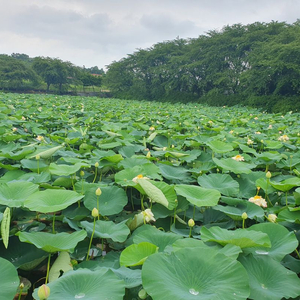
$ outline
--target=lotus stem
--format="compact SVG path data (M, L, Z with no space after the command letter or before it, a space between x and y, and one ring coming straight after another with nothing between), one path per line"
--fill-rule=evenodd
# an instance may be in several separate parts
M47 271L46 275L45 284L49 283L48 282L49 275L50 265L51 257L51 253L49 253L47 267Z
M55 211L53 214L52 230L52 233L55 234Z
M90 241L89 246L87 253L86 261L90 260L89 259L89 254L91 247L92 242L95 230L95 228L96 218L94 218L93 232L92 233Z

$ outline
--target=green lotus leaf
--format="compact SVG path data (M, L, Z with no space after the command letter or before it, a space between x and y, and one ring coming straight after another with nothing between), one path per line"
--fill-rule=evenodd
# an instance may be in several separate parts
M292 223L300 224L300 211L292 211L288 208L286 208L279 212L278 217L279 220L282 221L284 220L285 221Z
M223 229L217 226L215 226L208 229L206 227L202 227L200 231L201 239L205 242L215 242L223 246L227 244L232 244L238 246L243 249L244 248L261 246L270 248L271 244L270 239L266 233L261 232L257 231L253 231L246 229L237 229L233 231L231 230Z
M129 289L139 286L142 284L141 274L141 270L137 269L133 270L125 267L120 267L122 268L116 269L111 268L111 269L119 279L123 280L125 284L125 287Z
M59 211L64 209L83 198L84 196L73 191L65 190L52 190L48 189L43 191L39 191L29 196L25 202L24 201L24 206L33 211L36 211L44 213L54 212Z
M159 166L162 176L167 179L170 180L175 183L188 183L192 181L189 175L189 171L186 168L177 166L177 167L164 164L159 164Z
M121 243L125 241L130 233L130 231L128 227L124 222L120 223L117 224L111 221L107 221L97 220L95 225L95 229L94 236L96 237L108 239L109 238L116 242L120 242ZM89 234L93 233L93 229L94 223L92 222L82 221L80 224L84 227Z
M298 177L293 177L289 178L280 182L278 182L270 181L271 185L276 189L284 192L288 191L293 188L299 186L300 186L300 178Z
M142 265L149 256L157 252L159 248L155 245L151 243L147 242L143 242L138 244L133 244L124 249L121 253L120 258L120 265L125 267Z
M26 243L22 243L17 236L11 236L9 242L7 251L2 243L0 246L0 257L4 258L11 262L15 267L26 271L31 270L41 263L48 255L46 252L38 248L31 244Z
M263 247L255 247L247 249L244 249L245 253L251 252L254 255L270 256L272 258L280 262L286 255L294 251L298 246L298 241L296 237L295 233L288 230L283 226L279 224L271 223L261 223L250 226L249 230L253 230L261 232L268 234L271 242L271 248Z
M255 168L257 166L253 164L249 164L241 161L237 161L231 158L223 159L212 158L214 159L213 160L217 166L225 170L231 171L236 174L240 174L243 173L247 174L251 173L251 169Z
M221 202L228 204L227 206L221 205L217 205L212 208L215 210L220 211L231 217L234 220L239 221L237 220L242 220L242 215L245 211L246 212L249 219L259 218L263 218L264 216L264 210L259 206L246 200L244 200L233 198L222 197Z
M1 257L0 256L0 261L1 279L0 283L1 297L3 300L6 299L14 299L14 297L16 293L19 286L20 281L18 275L18 274L13 264L5 259Z
M102 194L99 197L99 211L101 215L108 216L120 213L123 209L124 206L128 203L128 199L126 194L124 190L116 186L108 186L106 187L101 187ZM84 203L85 207L92 211L93 209L98 207L97 197L95 193L96 190L90 189L85 195L84 199Z
M240 257L239 260L247 271L249 277L250 293L250 299L255 299L278 300L285 299L294 298L300 295L300 280L297 275L293 272L287 269L278 262L274 260L268 256L255 256L249 255Z
M149 180L145 178L139 178L141 179L137 179L136 181L143 191L149 198L151 202L155 202L160 204L170 209L168 200L165 196L164 193Z
M211 148L213 152L220 153L225 153L233 151L233 146L228 143L226 143L222 141L214 140L212 140L208 142L207 141L206 145Z
M91 167L87 164L81 163L80 162L73 165L51 163L49 167L49 172L52 174L62 176L67 176L73 174L77 172L83 167Z
M35 184L30 182L22 181L12 181L14 182L2 183L0 186L0 203L1 205L5 205L9 207L19 207L24 206L24 202L29 196L38 191L38 185Z
M142 280L144 288L153 300L167 299L180 300L184 299L189 300L199 299L204 300L232 299L247 299L249 292L248 277L246 272L240 263L225 256L212 249L209 251L203 248L185 248L170 254L162 253L157 253L150 256L145 262L142 269Z
M142 242L148 242L153 244L157 246L159 251L164 251L165 248L169 245L171 245L176 241L182 238L182 237L176 234L169 232L164 232L150 225L143 225L143 226L135 230L133 234L133 241L136 245Z
M24 169L28 169L35 172L45 170L48 166L48 165L45 161L41 160L37 161L36 159L32 160L27 159L23 159L22 161L21 159L21 164Z
M61 272L65 273L71 270L73 270L69 253L65 251L61 251L52 266L49 272L49 282L55 281L56 280L61 276Z
M29 159L34 158L38 155L42 158L46 159L51 157L54 153L63 148L63 146L58 146L49 148L49 146L40 146L36 151L28 156Z
M121 280L110 270L106 268L104 268L93 271L86 269L79 269L75 271L69 271L56 280L48 284L50 291L50 295L46 300L53 300L62 299L66 300L83 299L105 299L118 300L123 299L125 292L125 288L123 280ZM38 299L37 293L38 289L35 289L33 295L34 299Z
M24 242L34 244L38 248L43 250L47 252L54 253L60 251L68 251L73 252L75 247L80 241L84 240L87 235L87 233L83 230L77 231L70 234L63 232L55 234L44 232L21 232L17 233L21 242Z
M199 207L204 206L214 206L218 204L219 199L221 196L220 192L214 189L206 189L198 186L179 184L181 185L176 185L175 190L177 194L184 197L191 203Z
M238 195L239 191L239 185L237 181L233 180L231 176L227 174L223 174L215 173L214 174L204 175L198 177L198 184L203 187L209 189L213 189L217 190L222 194L228 196L234 196Z

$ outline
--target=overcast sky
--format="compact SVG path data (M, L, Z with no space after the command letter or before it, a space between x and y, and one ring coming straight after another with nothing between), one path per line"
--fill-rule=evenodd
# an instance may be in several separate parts
M69 61L76 65L89 67L96 66L103 68L115 60L117 61L140 48L147 48L158 42L179 38L195 38L213 29L221 30L223 26L239 23L246 24L257 22L284 21L291 24L300 18L300 0L105 0L0 0L0 54L25 53L31 57L40 56L46 56L59 58L65 61Z

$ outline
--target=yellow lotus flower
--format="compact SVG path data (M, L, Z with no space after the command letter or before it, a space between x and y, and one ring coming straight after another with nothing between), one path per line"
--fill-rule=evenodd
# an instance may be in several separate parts
M277 139L280 141L281 141L285 142L289 140L289 137L285 134L281 136Z
M240 155L237 155L231 158L234 159L236 161L244 161L244 157Z
M154 215L151 210L152 209L146 209L146 210L141 212L141 214L142 214L145 221L145 222L149 223L150 221L154 221L155 223L156 219L155 220Z
M248 201L253 203L261 207L267 208L265 207L267 207L267 203L265 199L258 195L255 196L250 198L249 199Z
M131 180L136 183L137 183L137 180L140 179L149 179L149 178L144 176L141 174L138 175Z

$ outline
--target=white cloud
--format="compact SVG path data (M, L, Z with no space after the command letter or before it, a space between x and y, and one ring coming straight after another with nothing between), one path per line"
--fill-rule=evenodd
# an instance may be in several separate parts
M78 65L95 66L103 67L114 60L118 60L140 48L146 48L161 41L174 39L178 36L183 38L196 37L210 30L220 29L224 26L238 23L247 24L258 21L263 22L269 22L273 20L295 22L300 15L300 0L294 0L201 0L114 0L110 1L102 0L16 0L12 1L0 0L0 39L5 42L0 43L0 53L10 54L14 52L25 53L31 56L45 56L58 57L64 60L68 60Z

